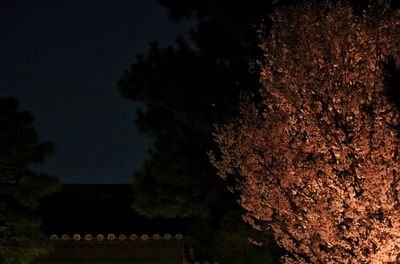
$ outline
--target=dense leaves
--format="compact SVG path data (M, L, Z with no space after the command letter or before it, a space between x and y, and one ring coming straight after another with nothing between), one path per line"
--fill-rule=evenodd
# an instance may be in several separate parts
M207 151L215 147L212 138L213 124L228 120L238 114L239 94L241 90L257 89L259 76L258 72L249 72L249 65L260 53L257 33L254 25L259 23L272 9L272 3L264 1L161 1L175 17L197 17L198 27L192 31L192 43L178 39L176 48L161 48L154 43L147 54L139 57L137 62L131 66L119 83L121 94L129 99L144 102L144 109L139 111L135 122L139 129L154 141L142 169L134 177L133 186L135 194L133 208L146 216L180 217L191 218L191 226L188 234L193 238L192 242L196 245L196 258L203 257L207 260L215 259L222 263L268 263L271 259L271 251L265 246L261 248L248 243L248 236L255 236L254 232L241 218L242 211L235 201L237 198L226 191L222 180L216 177L216 173L209 161ZM262 235L262 239L269 241L268 235Z
M398 126L399 122L399 112L393 102L386 97L385 65L390 61L399 68L400 64L400 11L391 9L385 1L372 2L367 10L355 15L349 5L338 3L304 3L288 8L278 10L272 17L274 23L269 37L261 30L263 58L260 62L262 90L256 95L262 99L257 103L250 97L243 97L240 117L216 130L215 139L219 146L219 151L211 154L212 161L223 179L236 179L233 185L240 194L240 203L247 212L243 218L256 229L263 231L272 230L278 244L290 252L282 259L284 263L392 263L400 259L400 215L399 193L400 167Z
M47 238L40 230L40 219L35 216L34 210L39 206L40 198L50 193L58 190L60 186L55 178L36 172L31 168L32 165L42 163L47 155L53 152L54 146L50 143L41 143L39 140L35 130L32 126L33 116L28 112L23 112L17 111L17 103L15 99L11 98L0 98L0 263L15 264L23 264L30 263L35 258L50 251L52 247L49 243Z

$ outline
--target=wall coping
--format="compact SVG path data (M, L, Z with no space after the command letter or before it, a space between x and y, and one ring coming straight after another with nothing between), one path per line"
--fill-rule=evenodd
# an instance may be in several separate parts
M139 235L135 234L125 235L127 234L120 234L117 236L112 233L105 235L100 233L95 235L89 233L83 235L76 233L72 235L67 234L63 234L59 236L56 234L49 235L49 239L52 241L96 241L100 242L105 241L135 241L139 240L143 241L152 240L183 240L183 235L179 233L175 234L174 236L166 232L164 235L156 234L158 233L152 235L144 234Z

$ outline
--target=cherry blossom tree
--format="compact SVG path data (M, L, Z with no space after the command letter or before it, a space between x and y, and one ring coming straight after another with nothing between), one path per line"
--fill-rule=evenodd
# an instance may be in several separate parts
M242 217L255 228L263 232L272 231L278 244L289 252L282 259L282 263L396 263L400 258L400 171L399 112L394 103L388 98L385 86L385 66L390 60L400 67L400 12L391 8L389 2L375 1L365 11L356 15L346 3L304 3L278 10L271 16L274 26L269 34L261 29L260 34L264 57L259 61L262 89L250 96L242 96L240 117L226 124L218 127L214 135L219 151L210 153L211 161L216 168L220 177L232 183L231 189L240 193L240 205L248 212Z

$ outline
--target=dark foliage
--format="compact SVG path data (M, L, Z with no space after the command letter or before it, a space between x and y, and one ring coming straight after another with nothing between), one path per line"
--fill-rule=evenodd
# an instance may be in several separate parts
M50 251L51 247L45 236L40 230L40 219L35 215L35 211L38 207L40 202L40 198L59 189L58 181L54 178L34 171L30 166L43 162L46 156L54 151L54 147L51 143L45 142L40 142L36 132L32 125L33 117L29 112L21 112L17 110L17 101L13 98L0 98L0 263L19 264L29 263L35 258Z
M225 190L221 180L217 178L206 154L208 150L214 148L211 135L213 124L230 119L238 113L239 92L258 87L259 74L249 71L249 65L258 55L256 26L272 8L272 4L264 1L239 1L235 4L224 1L162 1L161 4L167 7L171 15L176 18L196 16L199 25L191 33L193 43L189 44L182 40L178 40L178 48L161 48L152 43L149 53L138 57L138 61L130 67L119 83L121 93L124 97L145 103L145 111L139 111L135 122L141 131L153 138L153 145L148 153L148 157L140 172L135 175L133 186L135 195L133 208L137 211L150 217L161 216L171 218L192 218L192 227L191 236L199 256L209 259L213 258L233 263L272 261L272 252L266 246L262 248L249 244L248 239L254 232L241 220L241 210L236 203L236 198ZM264 241L270 241L269 237L263 237Z

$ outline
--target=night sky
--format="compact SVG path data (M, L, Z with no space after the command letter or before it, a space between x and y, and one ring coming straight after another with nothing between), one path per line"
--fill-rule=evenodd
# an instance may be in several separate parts
M28 110L35 116L34 125L38 132L41 140L54 142L58 151L48 158L40 169L48 174L59 177L62 183L130 183L134 172L139 168L144 158L146 149L150 144L150 140L139 134L133 124L136 108L140 105L121 97L118 93L116 83L130 64L136 62L136 55L147 51L149 42L156 41L162 46L172 45L176 36L186 34L193 22L187 21L178 23L170 20L165 9L160 6L156 0L129 0L107 1L95 0L77 1L53 0L23 1L8 0L2 2L0 13L1 40L0 45L0 96L14 96L20 102L20 110Z

